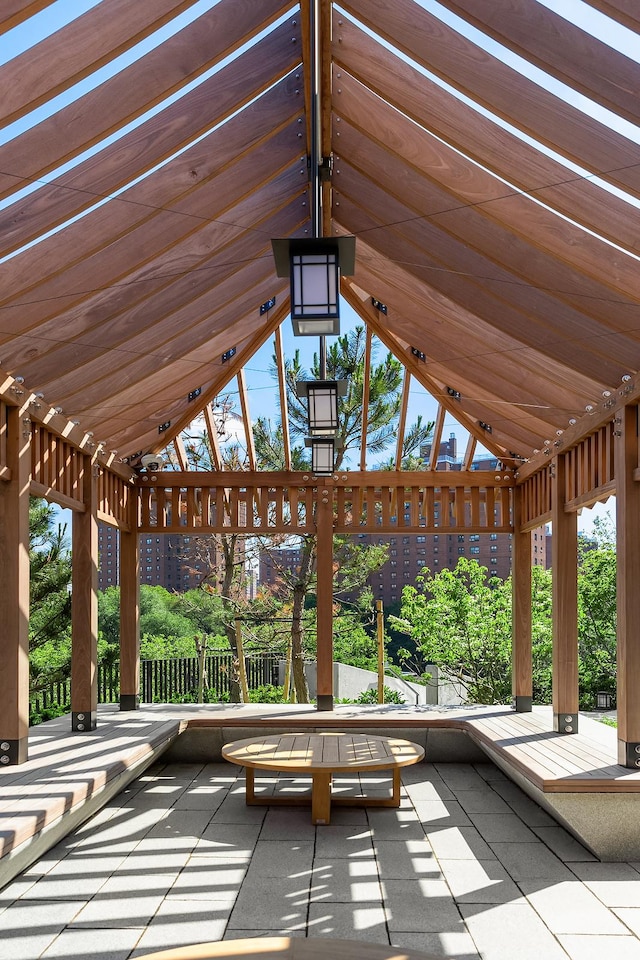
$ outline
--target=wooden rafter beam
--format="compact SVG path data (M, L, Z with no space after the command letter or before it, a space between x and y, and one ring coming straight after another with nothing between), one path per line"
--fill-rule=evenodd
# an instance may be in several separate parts
M476 438L470 435L469 435L463 459L462 469L469 470L471 466L477 443Z
M210 401L205 406L203 410L204 417L210 446L212 463L215 469L219 471L224 468L223 460L221 454L217 426Z
M363 391L362 408L362 425L361 438L360 461L360 471L366 470L368 417L371 368L372 342L372 333L370 328L367 324L366 331L366 339L364 363Z
M277 372L280 407L285 469L290 471L291 467L291 453L288 410L286 380L281 326L275 329L274 342Z
M256 460L254 439L250 413L249 400L244 373L244 369L240 369L237 374L237 379L246 443L246 447L249 469L254 472L256 468Z
M429 470L436 470L439 452L446 413L445 409L439 402L437 410L436 418L433 431L431 449L429 461Z
M176 457L181 471L185 471L189 469L189 465L185 445L181 435L177 435L173 441L173 445Z
M400 415L397 430L398 430L395 463L396 470L402 470L402 458L406 425L410 389L411 375L409 371L405 369L404 373L401 402Z

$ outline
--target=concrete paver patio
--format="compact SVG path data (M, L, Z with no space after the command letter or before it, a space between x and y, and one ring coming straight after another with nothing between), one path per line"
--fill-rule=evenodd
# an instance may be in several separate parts
M246 807L242 771L229 764L157 764L0 892L0 960L74 960L127 960L155 950L202 941L280 934L366 940L419 949L438 957L465 960L590 960L608 955L619 960L640 960L640 863L601 863L491 764L422 764L404 769L401 809L335 808L330 826L312 826L309 807ZM300 790L301 780L257 780L275 790ZM353 779L338 782L347 791Z

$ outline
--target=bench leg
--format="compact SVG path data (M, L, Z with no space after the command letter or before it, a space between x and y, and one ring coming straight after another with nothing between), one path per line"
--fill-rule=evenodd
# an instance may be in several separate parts
M312 823L329 825L330 821L331 795L331 782L332 776L330 772L324 771L314 771L312 775Z

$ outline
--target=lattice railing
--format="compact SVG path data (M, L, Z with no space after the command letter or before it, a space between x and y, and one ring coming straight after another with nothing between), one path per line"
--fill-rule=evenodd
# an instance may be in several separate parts
M334 530L338 533L376 532L404 530L409 532L480 531L511 532L513 516L513 479L511 475L448 471L444 472L403 474L402 483L398 483L396 473L345 474L325 480L297 474L170 473L141 477L139 481L139 531L172 532L315 533L315 505L319 496L328 490L333 498Z

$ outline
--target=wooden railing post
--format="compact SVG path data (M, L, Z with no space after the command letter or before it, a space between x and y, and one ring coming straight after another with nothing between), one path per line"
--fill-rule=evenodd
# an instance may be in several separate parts
M532 710L532 627L531 616L532 612L531 589L531 532L521 530L523 516L522 503L524 492L522 487L516 487L514 491L514 530L512 538L512 690L514 707L517 712L528 712Z
M639 455L638 424L638 408L636 404L621 408L616 414L615 462L616 492L617 609L617 702L618 762L627 767L640 768L640 700L638 693L640 678L640 541L638 535L640 528L640 483L637 478Z
M129 531L120 531L120 710L135 710L139 707L140 678L139 590L139 536L134 522Z
M578 732L578 622L577 599L577 513L565 511L566 489L566 457L561 454L555 458L555 475L552 481L552 597L553 663L552 690L554 731L571 734Z
M316 509L317 547L317 585L316 589L317 605L317 703L318 710L333 710L333 484L329 478L319 478Z
M0 554L3 566L0 582L0 761L3 766L22 763L27 760L29 713L29 494L31 462L30 427L22 421L28 417L27 410L2 405L7 417L3 432L3 452L6 459L6 468L0 481Z
M72 512L72 619L71 698L72 730L82 732L93 730L97 722L97 648L98 626L97 596L98 572L97 471L99 467L87 455L83 459L81 483L84 510Z

